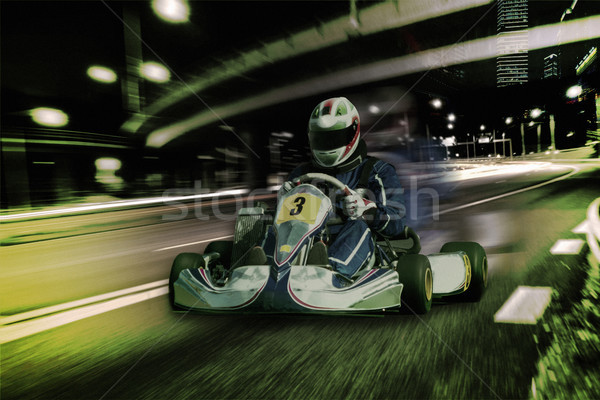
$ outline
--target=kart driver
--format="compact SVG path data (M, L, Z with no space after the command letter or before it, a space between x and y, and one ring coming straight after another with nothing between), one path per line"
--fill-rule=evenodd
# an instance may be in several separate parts
M358 111L350 101L343 96L323 101L315 108L310 117L308 127L308 135L312 156L312 161L299 166L290 173L288 180L280 187L279 196L285 194L295 186L293 179L309 172L320 172L336 177L350 189L338 206L347 218L342 225L330 227L333 241L327 246L321 241L315 243L309 254L309 263L317 264L319 259L325 258L334 270L351 279L367 265L374 252L373 230L386 237L398 236L403 232L406 212L402 187L393 166L376 158L367 156L365 143L360 136L360 121Z

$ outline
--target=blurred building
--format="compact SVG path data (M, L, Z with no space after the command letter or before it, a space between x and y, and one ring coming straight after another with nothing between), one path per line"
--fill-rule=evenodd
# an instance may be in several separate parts
M579 84L582 88L581 94L577 97L576 101L580 104L580 113L583 117L583 121L588 139L594 140L600 140L600 94L599 90L600 86L600 64L597 56L598 50L596 46L592 46L589 50L579 61L574 69L578 78Z
M528 53L529 49L528 26L528 0L498 0L497 8L497 87L503 87L513 85L523 84L528 82Z
M559 63L559 58L557 54L554 53L549 55L544 58L544 62L543 79L559 79L561 76L561 71Z

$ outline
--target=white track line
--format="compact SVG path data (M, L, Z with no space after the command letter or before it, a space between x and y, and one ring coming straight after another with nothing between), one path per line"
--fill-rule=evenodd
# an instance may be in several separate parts
M552 288L548 287L539 287L519 286L494 316L494 322L499 323L530 324L536 324L538 319L542 316L545 310L551 301L552 293Z
M66 303L33 310L31 311L4 317L0 317L0 325L5 325L24 320L36 318L46 315L59 312L86 305L138 292L151 289L160 286L168 285L168 279L165 279L146 284L91 297Z
M107 301L102 303L90 305L53 315L16 324L0 327L0 345L29 336L83 319L148 300L168 293L168 287L165 286Z
M580 254L586 241L579 239L559 239L552 247L549 252L554 255L576 255Z
M153 252L158 252L172 249L184 247L199 244L205 243L211 241L221 240L234 237L232 236L234 235L229 235L225 236L219 237L205 240L182 244L153 250Z
M589 231L590 233L590 226L588 221L586 220L585 220L571 231L574 233L581 234L587 234Z
M542 187L565 179L569 178L579 172L581 170L577 167L573 166L565 166L566 168L570 168L573 170L567 174L542 183L499 195L477 201L459 206L451 208L427 215L426 214L425 218L445 214L471 207L483 204L500 199Z

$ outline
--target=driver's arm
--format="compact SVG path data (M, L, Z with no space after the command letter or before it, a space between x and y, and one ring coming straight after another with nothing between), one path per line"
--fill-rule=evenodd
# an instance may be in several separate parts
M376 203L377 207L371 215L364 215L371 228L385 236L391 237L399 235L404 231L406 211L404 196L404 190L393 166L383 161L378 161L374 166L368 181L369 190L368 197Z

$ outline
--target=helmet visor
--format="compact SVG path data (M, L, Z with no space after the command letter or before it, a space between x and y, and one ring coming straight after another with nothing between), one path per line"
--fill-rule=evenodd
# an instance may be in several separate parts
M330 151L341 147L345 147L352 142L356 133L356 129L353 125L349 127L337 130L323 131L308 131L310 145L312 150L325 151Z

